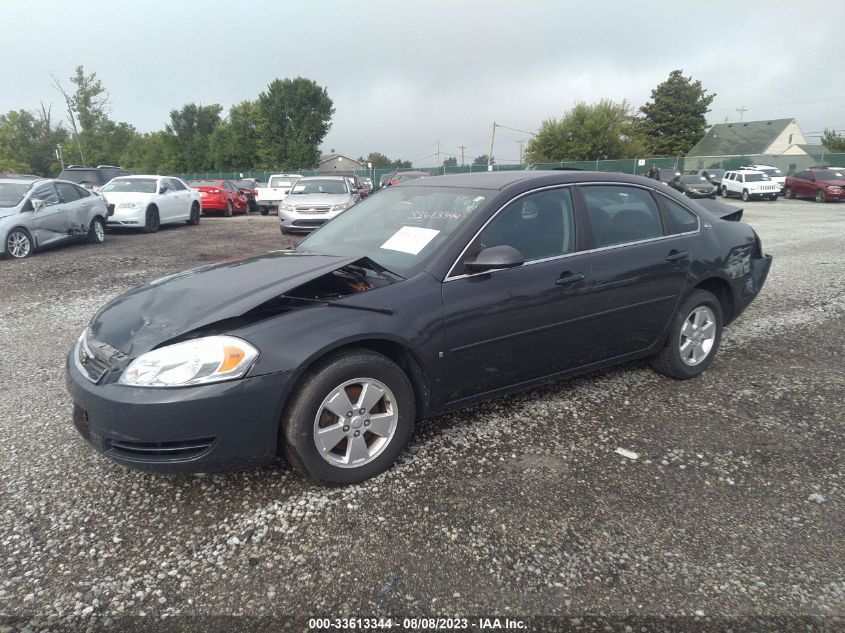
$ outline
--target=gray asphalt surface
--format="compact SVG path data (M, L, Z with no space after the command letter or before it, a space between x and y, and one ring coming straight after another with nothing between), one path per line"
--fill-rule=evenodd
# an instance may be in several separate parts
M214 476L162 476L129 471L95 454L74 431L63 375L64 356L99 305L136 284L201 263L278 248L292 241L280 236L274 217L204 218L199 227L164 228L159 234L110 233L104 245L75 245L44 251L25 261L0 264L0 630L108 627L140 622L147 630L175 615L315 616L538 615L687 616L704 620L748 616L821 616L834 627L845 612L844 418L845 368L845 205L779 201L747 203L745 220L757 229L775 264L761 296L726 333L714 366L697 380L676 383L637 363L485 404L421 423L400 463L379 478L351 488L323 488L310 483L285 466ZM619 446L641 454L635 462L613 453Z

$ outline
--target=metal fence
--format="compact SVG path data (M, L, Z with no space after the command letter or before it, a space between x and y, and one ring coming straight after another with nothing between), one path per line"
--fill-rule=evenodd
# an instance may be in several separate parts
M675 157L654 157L607 160L581 161L565 161L550 163L522 164L493 164L492 171L519 170L523 169L538 170L565 168L595 171L618 172L641 175L653 167L674 168L686 174L709 168L735 169L748 164L764 164L779 168L786 174L791 174L815 165L825 165L845 168L845 153L826 154L821 153L816 155L754 155ZM487 165L466 165L462 166L421 167L351 170L357 175L370 177L377 187L381 176L404 171L424 171L432 175L481 172L488 171ZM180 174L184 180L222 179L233 180L252 178L265 182L273 175L281 171L248 171L226 172L218 171ZM332 172L309 170L289 170L285 173L295 173L304 176L331 175Z

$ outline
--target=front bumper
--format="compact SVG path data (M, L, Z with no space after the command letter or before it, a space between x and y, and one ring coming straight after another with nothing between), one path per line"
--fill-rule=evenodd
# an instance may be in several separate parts
M107 226L124 226L133 227L144 226L145 222L145 208L116 208L109 204L110 210L114 209L112 213L107 217Z
M321 226L344 211L343 210L318 213L308 213L294 212L279 210L278 214L280 229L291 231L312 231Z
M161 472L206 472L243 469L276 462L280 416L290 387L290 371L206 385L180 388L138 388L115 384L96 384L83 375L73 358L77 348L74 344L66 361L66 384L74 403L73 422L84 439L99 452L122 465L138 469Z
M685 194L689 197L694 199L699 198L715 198L717 193L717 189L712 189L714 190L702 191L695 190L691 191L685 191Z

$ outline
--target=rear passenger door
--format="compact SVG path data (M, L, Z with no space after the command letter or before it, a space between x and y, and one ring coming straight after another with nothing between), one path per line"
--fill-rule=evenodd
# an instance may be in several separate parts
M185 185L178 179L174 178L167 178L166 181L171 189L173 198L173 205L171 219L175 221L182 220L187 220L190 216L190 210L192 199L189 191Z
M684 286L690 264L690 251L686 236L676 234L658 206L655 196L649 189L632 185L596 185L578 186L592 235L590 304L592 315L585 335L591 342L592 361L601 361L646 349L658 340L673 314Z
M91 207L90 200L92 194L86 191L84 195L82 189L68 182L56 181L55 185L61 198L66 213L70 232L80 233L88 231L88 222L90 207Z

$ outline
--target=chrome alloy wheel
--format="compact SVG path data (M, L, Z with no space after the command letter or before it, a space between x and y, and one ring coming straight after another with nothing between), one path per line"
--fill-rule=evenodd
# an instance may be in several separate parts
M6 248L9 253L15 258L25 258L30 254L31 246L32 246L30 240L26 234L18 230L10 233L7 239Z
M395 435L398 418L398 411L394 394L386 385L372 378L354 378L336 387L323 401L318 409L313 428L314 441L319 454L331 465L343 468L355 468L370 463L385 449Z
M699 305L687 317L681 329L679 340L679 350L682 361L689 366L697 366L708 357L715 343L716 329L716 318L712 309L703 305Z
M96 221L94 227L96 238L98 242L103 242L105 238L105 229L104 224L100 221Z

